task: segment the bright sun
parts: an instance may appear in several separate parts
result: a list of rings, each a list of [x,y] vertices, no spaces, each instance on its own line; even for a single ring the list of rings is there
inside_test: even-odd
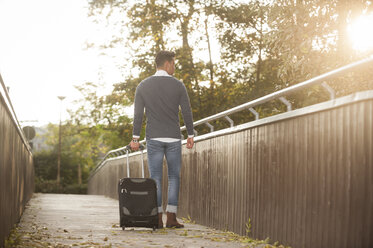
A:
[[[348,30],[350,38],[353,44],[353,48],[356,50],[361,51],[367,51],[373,49],[373,14],[369,15],[366,15],[362,16],[357,19],[350,25],[349,24]]]

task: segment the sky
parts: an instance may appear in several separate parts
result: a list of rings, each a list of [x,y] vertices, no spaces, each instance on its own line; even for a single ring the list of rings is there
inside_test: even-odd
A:
[[[117,65],[117,61],[108,56],[102,55],[98,49],[86,49],[86,43],[102,42],[111,35],[110,30],[103,24],[94,23],[92,19],[88,17],[87,0],[36,0],[32,1],[26,0],[0,0],[0,73],[6,86],[10,88],[9,94],[18,119],[22,126],[28,125],[41,126],[50,123],[58,123],[61,111],[62,121],[68,117],[66,109],[71,107],[74,100],[79,98],[81,94],[73,87],[87,82],[103,83],[102,94],[110,92],[112,88],[112,82],[120,82],[123,76]],[[66,96],[65,100],[60,101],[57,96]]]
[[[114,34],[118,34],[118,28],[107,24],[106,20],[100,19],[98,23],[88,16],[88,0],[0,0],[0,73],[6,86],[10,88],[9,94],[17,116],[21,126],[42,126],[49,123],[59,123],[60,113],[63,121],[69,117],[66,110],[75,108],[73,102],[81,97],[73,85],[81,85],[86,82],[92,82],[102,85],[99,94],[110,93],[113,83],[121,82],[125,77],[124,73],[132,73],[118,67],[122,66],[136,72],[135,68],[120,64],[130,60],[131,53],[130,48],[122,47],[103,51],[97,48],[87,48],[87,43],[99,45],[111,40]],[[197,54],[198,59],[208,59],[207,48]],[[214,49],[218,46],[216,38],[211,34],[211,44]],[[126,108],[127,115],[132,116],[134,111],[130,108]],[[58,96],[67,96],[61,103]],[[220,57],[219,53],[215,53],[214,57]]]

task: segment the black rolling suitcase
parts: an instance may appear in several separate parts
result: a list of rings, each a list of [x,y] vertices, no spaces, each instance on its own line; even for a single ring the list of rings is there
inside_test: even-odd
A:
[[[120,221],[120,225],[123,230],[127,227],[146,227],[155,229],[158,228],[158,217],[157,196],[156,183],[152,178],[144,178],[143,146],[140,148],[142,160],[142,178],[130,178],[128,154],[131,147],[127,146],[127,173],[128,177],[120,179],[118,186]]]

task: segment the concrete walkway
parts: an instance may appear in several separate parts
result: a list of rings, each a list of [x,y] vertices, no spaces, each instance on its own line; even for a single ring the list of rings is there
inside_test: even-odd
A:
[[[161,229],[154,231],[144,228],[129,228],[124,231],[118,226],[119,218],[118,201],[104,196],[84,195],[38,194],[34,194],[27,207],[17,228],[13,232],[8,241],[8,247],[142,247],[235,247],[273,247],[260,242],[236,235],[232,233],[219,231],[199,225],[188,223],[188,221],[184,221],[185,229]]]

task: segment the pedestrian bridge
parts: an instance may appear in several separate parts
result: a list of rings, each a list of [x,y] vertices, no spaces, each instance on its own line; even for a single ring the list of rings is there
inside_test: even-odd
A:
[[[294,247],[373,247],[373,89],[336,98],[333,89],[326,83],[330,80],[356,69],[367,66],[373,69],[373,56],[236,107],[195,122],[195,126],[206,125],[210,132],[195,136],[195,148],[188,150],[183,146],[183,163],[181,175],[179,217],[189,217],[198,224],[249,236],[258,239],[270,239]],[[0,112],[0,198],[1,241],[7,236],[13,224],[17,222],[22,214],[24,207],[33,193],[33,172],[31,152],[16,119],[3,84],[0,88],[1,97]],[[129,174],[134,177],[148,176],[147,170],[141,171],[142,155],[147,167],[146,150],[126,155],[124,147],[109,152],[92,173],[89,180],[88,194],[108,196],[113,199],[117,198],[117,185],[118,179]],[[322,85],[330,94],[330,100],[295,110],[285,96],[297,91],[317,84]],[[281,100],[287,107],[287,111],[270,117],[261,118],[254,109],[259,105],[277,99]],[[240,111],[250,111],[256,116],[256,120],[236,126],[229,116]],[[220,130],[214,130],[213,122],[221,118],[230,123],[230,127]],[[164,198],[167,193],[164,186]],[[126,167],[127,158],[130,166]]]

